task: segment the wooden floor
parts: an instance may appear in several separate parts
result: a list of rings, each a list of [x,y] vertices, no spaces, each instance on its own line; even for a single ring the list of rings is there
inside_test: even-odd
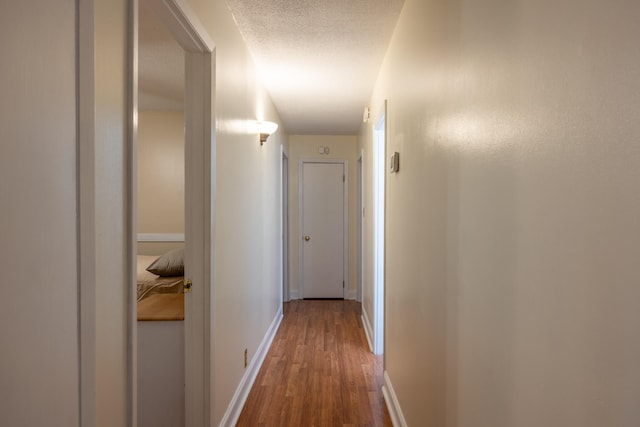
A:
[[[284,304],[284,318],[253,386],[237,425],[246,426],[392,426],[390,418],[382,397],[382,359],[370,353],[362,326],[360,304],[354,301],[308,300],[296,300]]]

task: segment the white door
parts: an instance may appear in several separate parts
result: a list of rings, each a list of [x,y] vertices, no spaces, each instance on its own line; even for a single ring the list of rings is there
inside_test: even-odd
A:
[[[304,298],[344,298],[345,220],[346,216],[345,191],[345,165],[341,163],[330,163],[302,162],[302,216],[301,220],[302,228],[302,289]]]

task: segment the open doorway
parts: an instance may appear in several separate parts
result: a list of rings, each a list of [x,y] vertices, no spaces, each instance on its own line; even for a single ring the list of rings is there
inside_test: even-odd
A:
[[[379,355],[384,353],[384,306],[385,284],[385,221],[386,155],[386,102],[375,123],[374,132],[374,163],[373,167],[374,189],[373,195],[374,211],[374,234],[373,238],[374,250],[374,269],[373,273],[374,283],[374,334],[373,341],[374,353]]]
[[[357,160],[357,214],[356,229],[357,237],[356,235],[357,245],[357,301],[362,303],[363,279],[363,222],[364,214],[363,191],[363,154],[362,149]]]
[[[289,159],[283,147],[282,152],[282,235],[282,292],[283,302],[289,301],[289,291],[290,287],[289,280]]]
[[[143,427],[172,425],[199,426],[209,424],[211,321],[211,232],[214,209],[212,196],[214,155],[212,132],[213,71],[214,65],[213,44],[193,13],[181,2],[174,0],[140,0],[131,2],[131,29],[130,158],[128,174],[128,186],[133,199],[129,216],[130,263],[135,267],[138,250],[160,258],[183,246],[181,253],[173,255],[158,267],[169,267],[170,274],[154,273],[162,278],[180,278],[169,286],[160,285],[155,289],[161,292],[141,293],[138,279],[132,287],[129,324],[131,372],[135,373],[131,413],[138,416],[131,422]],[[141,328],[138,319],[140,312],[153,317],[143,302],[156,295],[164,301],[148,305],[159,309],[160,320],[166,315],[173,316],[168,322],[149,321]],[[143,176],[153,169],[166,179]],[[173,300],[166,313],[164,300]],[[182,267],[182,278],[176,273]]]
[[[138,110],[136,174],[136,212],[137,244],[136,248],[137,316],[137,422],[139,426],[167,426],[185,424],[185,344],[184,309],[185,189],[185,52],[163,22],[154,14],[153,5],[141,0],[139,4],[138,25]]]

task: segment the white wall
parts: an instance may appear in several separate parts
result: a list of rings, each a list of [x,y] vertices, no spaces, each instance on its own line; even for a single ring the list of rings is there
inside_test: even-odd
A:
[[[185,168],[184,164],[185,148],[185,131],[184,116],[182,112],[164,111],[140,111],[138,116],[137,177],[137,233],[184,233],[185,196],[184,192]]]
[[[3,266],[8,294],[1,305],[2,379],[0,425],[125,425],[128,414],[126,307],[128,284],[126,277],[124,221],[126,196],[124,192],[126,32],[126,1],[100,1],[90,2],[35,2],[6,6],[0,15],[2,32],[6,41],[1,47],[7,73],[2,80],[1,125],[5,154],[2,158],[1,174],[2,216],[0,221],[2,253],[10,256]],[[80,73],[76,73],[76,17],[80,16]]]
[[[213,295],[213,323],[212,422],[216,425],[220,422],[244,373],[243,360],[244,348],[248,350],[249,359],[253,358],[268,328],[281,306],[281,186],[280,182],[281,146],[286,139],[286,130],[282,128],[272,135],[264,146],[260,146],[257,134],[250,132],[249,122],[259,119],[279,122],[279,118],[256,72],[256,68],[224,0],[189,0],[188,2],[208,32],[216,46],[216,99],[215,103],[216,141],[215,229]]]
[[[138,112],[137,145],[137,195],[136,199],[137,233],[163,234],[168,233],[185,234],[185,131],[184,112],[178,111],[143,110]],[[184,247],[184,242],[137,242],[137,253],[147,255],[160,255],[177,248]]]
[[[0,19],[5,42],[1,46],[6,77],[2,79],[1,126],[3,149],[0,185],[2,253],[10,258],[2,266],[8,288],[1,305],[2,375],[0,425],[79,425],[81,400],[83,425],[124,426],[135,408],[128,408],[135,375],[128,365],[127,300],[130,291],[127,267],[126,214],[127,114],[127,2],[123,0],[79,1],[80,82],[79,136],[76,144],[76,2],[34,2],[4,7]],[[188,1],[216,43],[216,81],[217,213],[215,250],[214,315],[213,419],[218,424],[243,374],[242,353],[247,347],[251,358],[280,307],[281,258],[280,145],[287,139],[284,128],[260,148],[257,135],[249,133],[247,121],[258,119],[279,120],[256,75],[255,67],[224,1]],[[78,181],[76,173],[77,157],[80,165]],[[77,229],[77,209],[82,215]]]
[[[349,218],[348,255],[349,275],[346,279],[345,298],[355,299],[357,295],[357,250],[356,239],[357,231],[356,227],[357,167],[358,136],[318,135],[289,135],[289,142],[289,224],[290,260],[289,264],[290,276],[290,297],[295,300],[300,294],[300,243],[302,238],[299,228],[299,165],[301,159],[343,159],[348,161],[348,190],[349,200],[348,204]],[[318,150],[320,146],[329,148],[329,154],[319,154]]]
[[[640,179],[640,103],[639,3],[592,0],[555,2],[482,0],[478,1],[407,0],[382,68],[370,106],[375,107],[388,98],[388,150],[400,152],[401,173],[388,176],[385,367],[409,425],[518,427],[531,426],[635,426],[640,424],[640,370],[638,366],[640,351],[640,201],[638,190]],[[371,130],[367,125],[361,135],[367,161],[371,165]]]
[[[3,296],[0,301],[0,424],[6,426],[79,426],[78,327],[76,213],[75,185],[77,181],[76,171],[75,10],[75,1],[35,1],[5,3],[0,14],[2,73],[0,84],[0,137],[3,152],[0,159],[0,243]]]

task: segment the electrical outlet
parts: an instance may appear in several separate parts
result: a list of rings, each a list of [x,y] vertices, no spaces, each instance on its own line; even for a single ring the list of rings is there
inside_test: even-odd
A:
[[[247,350],[248,349],[244,349],[244,368],[247,368],[248,363]]]

